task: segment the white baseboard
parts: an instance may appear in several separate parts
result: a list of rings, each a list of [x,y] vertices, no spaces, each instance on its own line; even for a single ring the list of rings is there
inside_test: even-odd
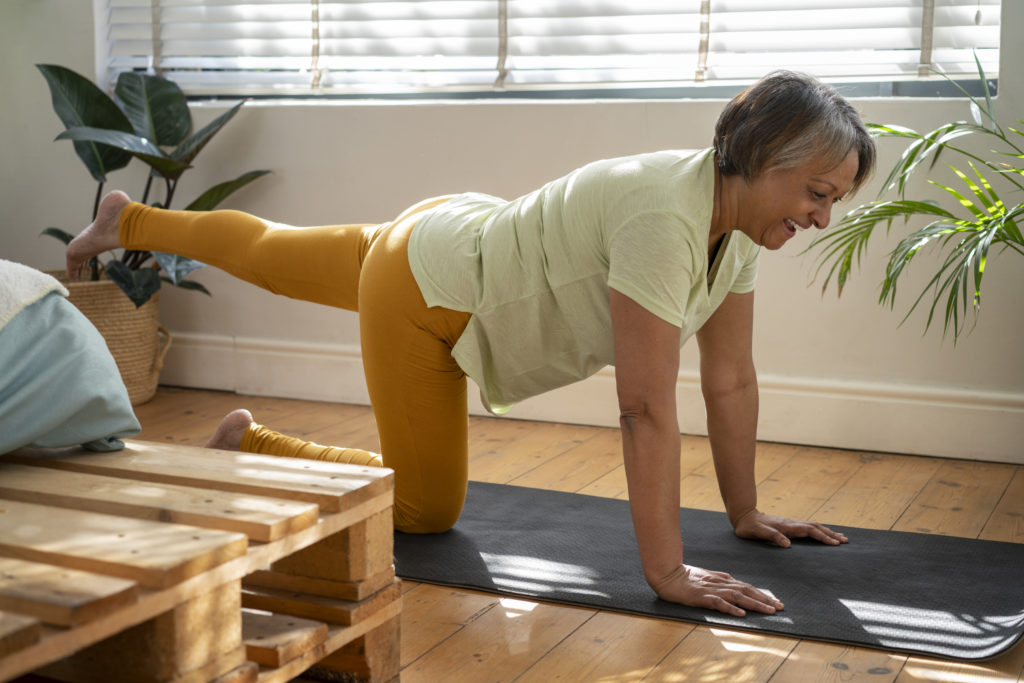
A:
[[[759,375],[760,403],[759,439],[786,443],[1024,464],[1024,395],[973,391],[947,387],[911,387],[895,384]],[[346,403],[369,404],[358,346],[314,344],[176,333],[161,379],[163,384],[233,391],[245,395],[275,396]],[[614,427],[619,426],[613,370],[609,367],[589,379],[521,403],[507,417]],[[706,434],[704,409],[697,372],[685,371],[679,375],[677,394],[680,429],[685,434]],[[487,414],[475,398],[470,407],[471,414]]]

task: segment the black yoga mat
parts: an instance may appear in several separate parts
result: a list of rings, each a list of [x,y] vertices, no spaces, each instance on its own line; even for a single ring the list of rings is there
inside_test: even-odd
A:
[[[681,515],[687,563],[729,573],[756,586],[768,589],[786,604],[786,610],[771,616],[750,613],[742,619],[658,600],[643,580],[627,501],[511,486],[471,482],[466,505],[458,524],[448,533],[433,535],[395,534],[396,571],[401,578],[610,610],[944,658],[978,660],[992,657],[1014,646],[1024,631],[1024,545],[931,535],[832,526],[849,536],[851,543],[834,547],[799,540],[786,550],[763,542],[738,540],[723,513],[683,509]]]

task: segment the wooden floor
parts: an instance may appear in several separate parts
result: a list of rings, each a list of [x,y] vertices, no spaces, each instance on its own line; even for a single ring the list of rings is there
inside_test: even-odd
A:
[[[767,636],[516,599],[405,581],[401,652],[403,682],[570,681],[774,682],[847,681],[1024,682],[1024,643],[999,658],[980,664],[955,663],[774,636]],[[931,533],[1024,543],[1024,466],[778,445],[759,444],[757,470],[762,510],[841,525]],[[626,498],[617,430],[491,418],[470,418],[470,479]],[[367,407],[235,395],[228,393],[162,388],[154,400],[137,408],[145,440],[201,445],[225,413],[239,406],[251,409],[259,421],[271,428],[322,443],[376,449],[377,441],[372,415]],[[681,495],[687,507],[722,510],[706,438],[683,437]]]

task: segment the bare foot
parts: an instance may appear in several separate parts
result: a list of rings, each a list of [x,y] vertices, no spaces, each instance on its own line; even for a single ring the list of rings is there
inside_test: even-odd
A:
[[[131,200],[123,191],[112,191],[101,200],[95,220],[70,242],[66,251],[66,264],[68,280],[73,281],[79,279],[81,269],[89,260],[103,252],[120,247],[118,232],[118,223],[121,212]]]
[[[242,438],[248,428],[254,421],[252,414],[246,409],[238,409],[226,415],[215,432],[204,446],[208,448],[237,451],[241,449]]]

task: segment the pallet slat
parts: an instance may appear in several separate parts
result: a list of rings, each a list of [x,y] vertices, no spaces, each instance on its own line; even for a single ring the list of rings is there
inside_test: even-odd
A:
[[[395,600],[381,606],[380,610],[359,623],[348,626],[330,625],[326,642],[310,650],[280,667],[261,667],[258,683],[289,683],[328,654],[333,653],[365,636],[376,629],[384,627],[392,620],[400,618],[401,612],[401,600]],[[394,675],[386,677],[371,675],[368,680],[394,680]],[[321,676],[318,680],[324,680]]]
[[[46,624],[69,627],[84,624],[134,603],[138,596],[138,585],[132,581],[45,564],[10,558],[0,558],[0,609],[34,617]]]
[[[243,607],[290,615],[328,622],[332,624],[354,625],[379,611],[384,605],[401,600],[401,581],[395,580],[391,585],[368,598],[358,602],[320,596],[266,588],[242,587],[242,603]]]
[[[5,612],[0,612],[0,657],[5,657],[38,642],[41,634],[41,625],[38,619],[22,615]]]
[[[278,589],[355,601],[362,600],[391,584],[394,580],[394,569],[390,568],[386,570],[360,581],[349,581],[320,579],[288,574],[282,572],[263,570],[257,571],[245,577],[242,585]]]
[[[166,588],[246,553],[248,543],[244,534],[68,510],[12,501],[4,501],[4,522],[0,527],[0,555],[47,563],[129,579],[150,588]]]
[[[315,503],[325,512],[335,512],[370,499],[391,489],[393,473],[387,469],[224,451],[213,451],[205,448],[131,440],[123,451],[108,453],[94,453],[79,449],[22,449],[0,457],[2,461],[146,481],[158,482],[298,500]]]
[[[257,541],[272,541],[310,526],[317,521],[318,509],[317,504],[228,492],[216,492],[205,489],[162,483],[145,483],[107,476],[0,462],[0,498],[81,510],[240,532]]]
[[[280,667],[326,641],[329,626],[325,623],[287,615],[259,612],[243,608],[242,615],[242,640],[246,647],[248,660],[270,667]]]

